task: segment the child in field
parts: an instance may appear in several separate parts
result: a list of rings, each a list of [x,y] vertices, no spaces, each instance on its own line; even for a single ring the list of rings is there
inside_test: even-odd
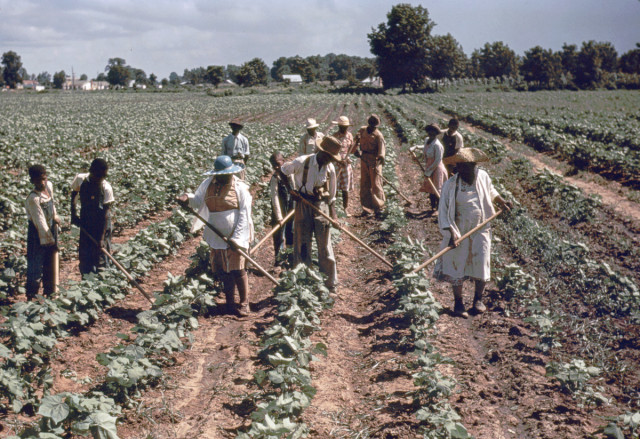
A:
[[[58,277],[57,268],[57,259],[58,255],[57,240],[58,235],[57,230],[60,220],[56,213],[53,195],[53,184],[47,180],[46,168],[41,165],[34,165],[29,168],[30,179],[34,186],[25,203],[28,220],[27,247],[27,270],[26,295],[28,300],[34,299],[38,292],[42,281],[44,295],[49,296],[55,291]]]
[[[292,198],[289,193],[287,186],[280,171],[281,166],[286,162],[281,152],[274,152],[269,159],[272,166],[275,172],[271,178],[269,186],[272,208],[271,225],[274,226],[282,222],[283,218],[294,208],[294,203]],[[278,266],[283,262],[277,258],[284,242],[288,248],[293,246],[293,221],[289,220],[285,226],[280,228],[273,236],[273,240],[275,255],[275,265]],[[294,190],[295,186],[292,176],[288,176],[288,186]]]
[[[98,158],[91,163],[89,173],[77,174],[71,185],[71,207],[72,223],[82,228],[79,239],[78,253],[79,257],[79,268],[82,275],[97,271],[98,267],[109,267],[109,259],[102,253],[101,247],[110,253],[111,248],[110,241],[112,230],[110,207],[114,201],[114,197],[112,187],[105,179],[108,173],[108,165],[105,160]],[[80,196],[81,210],[79,218],[76,212],[76,198]],[[88,234],[99,243],[100,247],[93,243]]]

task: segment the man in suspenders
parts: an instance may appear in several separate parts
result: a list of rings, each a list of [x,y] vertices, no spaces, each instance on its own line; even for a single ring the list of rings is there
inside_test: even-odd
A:
[[[281,172],[286,176],[293,175],[296,187],[300,196],[310,202],[316,207],[333,218],[336,219],[335,202],[337,182],[335,169],[333,164],[341,161],[340,150],[342,146],[340,141],[332,136],[325,136],[317,141],[318,152],[314,154],[303,155],[281,166]],[[327,276],[326,286],[331,290],[335,290],[338,284],[336,262],[331,243],[330,226],[328,221],[303,202],[297,202],[295,207],[294,226],[294,266],[300,263],[311,264],[312,235],[315,233],[320,271]]]

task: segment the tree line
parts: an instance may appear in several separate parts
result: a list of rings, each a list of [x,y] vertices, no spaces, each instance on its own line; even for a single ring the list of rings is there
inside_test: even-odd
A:
[[[109,82],[110,86],[127,86],[132,79],[136,85],[149,85],[210,84],[216,87],[225,80],[247,87],[266,84],[271,81],[284,81],[284,75],[299,74],[304,82],[329,81],[347,80],[352,85],[368,77],[380,76],[385,89],[399,87],[417,90],[429,88],[432,80],[448,78],[517,78],[530,83],[537,89],[574,88],[589,89],[603,87],[614,88],[619,85],[640,89],[640,43],[620,57],[611,42],[584,41],[581,46],[565,43],[559,52],[537,46],[526,51],[521,57],[502,41],[487,43],[467,56],[459,43],[451,34],[433,35],[432,31],[437,24],[430,19],[427,8],[398,3],[387,15],[387,23],[381,23],[367,35],[374,59],[331,53],[326,55],[279,57],[270,69],[262,59],[254,58],[240,65],[212,65],[205,67],[185,68],[181,76],[174,72],[160,82],[155,74],[147,75],[144,70],[127,65],[123,58],[110,58],[104,70],[94,80]],[[47,72],[29,75],[23,66],[19,55],[13,51],[3,53],[0,80],[0,84],[14,88],[25,79],[36,79],[40,84],[62,89],[68,75],[62,70],[51,75]],[[633,75],[624,82],[618,76]],[[83,74],[79,80],[88,79]]]

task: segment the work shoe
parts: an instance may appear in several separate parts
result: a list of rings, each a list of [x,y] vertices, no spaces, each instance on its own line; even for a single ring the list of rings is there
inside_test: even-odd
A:
[[[238,308],[237,307],[237,312],[238,316],[242,317],[246,317],[250,315],[251,313],[249,305],[249,303],[243,303],[245,304],[240,304]]]
[[[486,312],[487,309],[483,302],[480,300],[476,300],[478,301],[474,301],[473,307],[473,311],[477,314],[481,314],[485,312]]]
[[[454,307],[453,314],[453,316],[458,317],[465,318],[465,319],[469,317],[469,315],[464,306],[461,302],[457,302]]]

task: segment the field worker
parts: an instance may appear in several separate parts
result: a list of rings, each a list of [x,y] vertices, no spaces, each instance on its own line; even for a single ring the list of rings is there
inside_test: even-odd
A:
[[[373,114],[368,118],[368,125],[360,128],[356,138],[356,150],[354,154],[361,159],[361,171],[360,194],[361,202],[363,209],[363,215],[368,215],[373,211],[377,215],[382,212],[385,201],[385,196],[382,184],[382,167],[384,163],[386,151],[385,142],[383,135],[377,128],[380,124],[380,119],[377,115]]]
[[[444,159],[445,164],[456,165],[457,172],[443,184],[439,208],[439,225],[442,236],[441,249],[455,245],[454,241],[475,227],[495,213],[493,203],[504,209],[509,210],[511,206],[496,191],[487,172],[477,167],[477,163],[487,161],[488,157],[480,150],[473,148],[463,148],[454,155]],[[463,241],[455,248],[442,256],[435,265],[434,276],[438,279],[451,283],[454,297],[454,316],[468,318],[462,298],[463,283],[467,278],[475,281],[475,291],[472,311],[479,314],[486,311],[482,298],[486,283],[490,278],[491,234],[489,223]]]
[[[272,208],[271,225],[274,226],[282,222],[283,218],[294,208],[294,202],[287,188],[295,188],[295,183],[292,176],[285,177],[280,171],[281,167],[285,162],[282,152],[274,152],[270,157],[270,162],[275,172],[271,177],[269,185]],[[273,236],[273,240],[275,255],[275,265],[280,266],[282,261],[278,257],[284,241],[287,248],[293,246],[293,221],[288,221],[286,225],[278,230]]]
[[[57,215],[54,203],[53,186],[51,182],[47,180],[47,172],[45,167],[41,165],[33,165],[28,170],[31,182],[35,186],[27,198],[25,204],[28,221],[27,244],[27,269],[26,292],[27,301],[35,298],[39,290],[41,280],[43,287],[43,294],[49,297],[55,290],[55,284],[58,277],[56,260],[57,256],[57,227],[60,223],[60,219]]]
[[[432,210],[438,210],[439,197],[438,196],[447,177],[447,170],[442,162],[443,154],[443,146],[437,138],[440,135],[441,131],[437,124],[430,124],[425,127],[427,137],[424,146],[415,146],[410,148],[412,151],[416,149],[423,149],[425,164],[424,169],[425,179],[419,191],[429,194],[430,203]],[[431,180],[430,184],[427,179]]]
[[[307,200],[324,213],[336,219],[335,200],[337,183],[335,170],[333,164],[341,161],[340,151],[343,145],[338,140],[330,135],[318,140],[317,146],[319,151],[315,154],[304,155],[282,165],[281,170],[285,176],[293,175],[299,196]],[[311,266],[312,235],[315,233],[320,271],[327,276],[326,286],[334,293],[338,283],[336,262],[332,247],[330,232],[330,222],[301,201],[297,201],[295,209],[294,224],[294,266],[302,262]]]
[[[305,125],[306,132],[300,139],[298,150],[298,156],[302,156],[315,153],[317,151],[316,146],[318,141],[324,136],[322,132],[316,131],[319,125],[314,118],[308,118]]]
[[[249,191],[249,186],[237,176],[243,169],[243,165],[233,162],[229,156],[222,155],[217,157],[214,163],[214,170],[204,173],[207,177],[199,186],[194,194],[183,194],[176,199],[181,203],[188,205],[211,223],[220,232],[239,247],[248,252],[250,242],[253,238],[253,224],[251,214],[252,197]],[[244,317],[250,315],[248,277],[245,267],[245,258],[231,248],[212,230],[196,218],[191,229],[192,234],[204,226],[203,238],[210,247],[211,268],[215,276],[222,281],[226,304],[226,312]],[[237,287],[239,298],[239,308],[235,303],[235,291]]]
[[[78,252],[79,256],[79,268],[82,275],[93,272],[97,272],[98,268],[106,268],[111,264],[106,256],[101,252],[101,248],[111,252],[111,236],[112,232],[111,213],[111,205],[115,201],[112,187],[105,179],[108,173],[108,164],[104,159],[96,158],[90,165],[89,173],[78,174],[74,179],[71,185],[71,208],[72,224],[79,226],[86,232],[80,231]],[[81,207],[80,216],[77,216],[76,201],[79,194]],[[100,247],[96,246],[87,235],[87,233],[99,243]]]
[[[442,139],[443,141],[444,151],[443,158],[451,157],[458,151],[464,147],[463,136],[457,131],[459,127],[459,121],[455,118],[451,118],[448,124],[448,130],[444,130]],[[451,176],[455,170],[454,169],[454,165],[444,165],[448,172],[447,177]]]
[[[243,164],[243,170],[238,174],[238,178],[245,179],[245,167],[249,159],[250,153],[250,148],[248,140],[244,135],[240,134],[240,132],[244,126],[239,120],[235,119],[229,122],[232,133],[223,139],[222,144],[222,150],[221,155],[225,155],[232,158],[233,162]]]
[[[338,190],[342,191],[343,206],[346,216],[350,217],[351,215],[348,210],[349,198],[349,192],[354,189],[352,162],[349,156],[353,151],[355,145],[353,135],[348,131],[351,124],[347,116],[340,116],[337,121],[332,121],[333,124],[337,124],[339,130],[331,135],[339,140],[342,145],[340,152],[342,160],[336,163],[337,171]]]

